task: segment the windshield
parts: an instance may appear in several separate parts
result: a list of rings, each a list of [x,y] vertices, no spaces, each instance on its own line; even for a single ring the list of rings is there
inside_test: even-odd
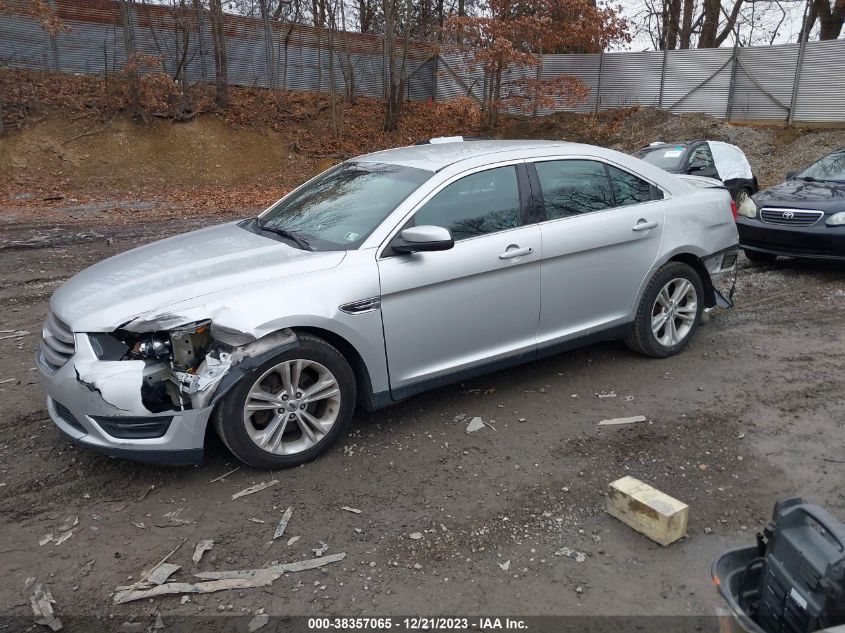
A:
[[[795,177],[801,179],[810,179],[822,181],[845,182],[845,150],[840,150],[829,155],[823,158],[796,175]]]
[[[347,162],[334,167],[282,199],[259,217],[259,228],[302,239],[313,250],[347,250],[357,248],[370,233],[409,195],[433,175],[431,171],[389,164],[361,162]]]
[[[664,170],[680,170],[680,161],[687,147],[680,145],[675,146],[669,145],[661,145],[663,146],[650,147],[641,149],[637,155],[643,160]]]

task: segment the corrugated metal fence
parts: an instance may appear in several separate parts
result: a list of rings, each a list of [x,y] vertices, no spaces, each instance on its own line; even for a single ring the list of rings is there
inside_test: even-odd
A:
[[[542,80],[564,75],[577,76],[591,89],[587,101],[577,107],[558,109],[591,112],[636,104],[661,107],[674,112],[702,112],[729,119],[845,123],[845,75],[842,71],[845,40],[806,43],[802,56],[799,44],[762,47],[592,54],[544,55],[539,72]],[[356,95],[383,96],[387,67],[381,38],[353,33],[336,35],[332,46],[326,32],[308,26],[264,23],[261,19],[226,15],[228,82],[233,85],[328,91],[332,74],[336,91],[346,91],[351,77]],[[0,13],[0,65],[80,73],[118,73],[127,59],[121,7],[115,0],[49,0],[70,30],[52,37],[26,16]],[[214,81],[214,63],[209,14],[191,10],[181,13],[167,6],[129,3],[129,35],[137,53],[162,57],[166,71],[173,75],[183,58],[188,81]],[[409,55],[408,99],[417,100],[447,100],[463,94],[481,98],[484,88],[483,74],[472,70],[459,53],[435,53],[424,45],[414,45]],[[505,81],[536,76],[536,68],[508,72]],[[550,110],[536,109],[541,116]]]
[[[540,78],[549,79],[563,74],[577,76],[591,88],[587,101],[577,107],[557,109],[590,112],[634,105],[656,106],[675,112],[704,112],[719,118],[737,120],[845,123],[845,73],[841,70],[845,56],[845,40],[806,42],[803,58],[799,67],[799,44],[760,47],[592,54],[543,55]],[[483,76],[472,70],[461,54],[440,54],[436,90],[437,100],[471,94],[480,99],[484,89]],[[504,82],[536,75],[536,69],[507,72]],[[538,114],[549,114],[541,109]]]

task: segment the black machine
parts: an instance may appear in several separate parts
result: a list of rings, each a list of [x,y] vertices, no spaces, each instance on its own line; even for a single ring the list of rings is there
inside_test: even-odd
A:
[[[795,497],[778,502],[775,507],[772,520],[757,538],[757,545],[731,551],[721,556],[713,565],[713,581],[743,630],[755,633],[811,633],[829,627],[845,625],[845,526],[822,508],[805,503],[803,499]]]

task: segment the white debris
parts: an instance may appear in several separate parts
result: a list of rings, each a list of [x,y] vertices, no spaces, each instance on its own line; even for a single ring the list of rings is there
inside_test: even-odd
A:
[[[611,392],[606,392],[596,393],[596,396],[600,399],[611,398],[615,398],[617,397],[615,392],[613,391],[609,391]]]
[[[209,481],[209,483],[214,483],[220,481],[221,481],[230,475],[240,470],[240,467],[237,467],[233,469]]]
[[[423,536],[421,532],[414,532],[408,535],[411,540],[419,540],[423,538]]]
[[[192,557],[193,563],[198,565],[204,553],[212,549],[214,544],[213,540],[208,539],[199,541],[196,546]]]
[[[277,526],[273,536],[273,540],[280,538],[283,534],[292,516],[293,509],[292,507],[288,507],[283,514]]]
[[[347,554],[339,553],[317,559],[312,559],[277,565],[265,568],[247,570],[197,573],[196,576],[207,581],[195,583],[167,583],[148,589],[127,588],[129,589],[118,588],[112,601],[117,604],[169,594],[211,593],[224,590],[253,588],[269,585],[284,574],[314,569],[325,565],[343,560]]]
[[[269,621],[269,615],[265,614],[259,614],[254,617],[248,624],[248,632],[253,633],[259,629],[265,626]]]
[[[563,556],[571,558],[577,562],[581,563],[585,562],[586,558],[586,554],[582,552],[578,552],[567,547],[564,547],[554,553],[555,556]]]
[[[347,506],[343,506],[341,509],[348,512],[356,514],[361,514],[362,511],[359,509]]]
[[[58,631],[62,629],[61,621],[54,615],[53,608],[55,601],[47,588],[40,584],[35,586],[35,588],[30,600],[34,615],[34,620],[36,624],[47,626],[54,631]]]
[[[599,422],[598,426],[608,426],[623,425],[642,422],[644,422],[648,419],[645,416],[640,415],[636,416],[619,418],[606,419]]]
[[[79,520],[78,516],[76,517],[69,517],[59,526],[58,531],[62,532],[66,532],[79,524]]]
[[[30,334],[30,332],[22,330],[20,331],[15,331],[14,333],[3,336],[0,336],[0,340],[10,339],[11,338],[16,338],[28,335]]]
[[[301,537],[299,535],[291,537],[287,542],[288,547],[289,546],[292,545],[298,541]]]
[[[34,584],[37,578],[33,576],[34,577],[28,577],[26,578],[24,583],[23,590],[24,592],[29,590]]]
[[[236,493],[232,497],[232,501],[242,497],[256,493],[272,486],[280,482],[274,479],[268,482],[263,482],[259,484],[254,485]]]
[[[327,550],[328,549],[328,545],[321,541],[319,547],[317,548],[313,548],[312,550],[317,557],[321,557]]]
[[[247,519],[251,522],[258,524],[263,524],[266,522],[265,521],[257,518],[253,518],[255,517]]]
[[[165,625],[161,616],[160,613],[156,613],[155,622],[154,620],[153,629],[156,630],[160,630],[165,628]]]
[[[184,605],[185,604],[189,602],[190,602],[190,596],[186,595],[183,595],[181,599],[180,604]]]
[[[511,561],[507,559],[507,561],[503,563],[499,563],[498,565],[503,571],[507,571],[509,570]]]
[[[149,582],[155,585],[160,585],[168,581],[169,577],[181,568],[182,566],[166,562],[160,564],[155,568],[146,576],[145,581]]]
[[[466,433],[469,434],[481,430],[486,426],[480,417],[473,417],[470,421],[466,428]]]

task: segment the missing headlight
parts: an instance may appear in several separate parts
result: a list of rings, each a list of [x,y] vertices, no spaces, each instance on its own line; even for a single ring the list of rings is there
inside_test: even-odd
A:
[[[170,332],[170,340],[173,356],[173,368],[177,371],[192,373],[200,365],[208,350],[211,320],[205,320],[183,326]]]

